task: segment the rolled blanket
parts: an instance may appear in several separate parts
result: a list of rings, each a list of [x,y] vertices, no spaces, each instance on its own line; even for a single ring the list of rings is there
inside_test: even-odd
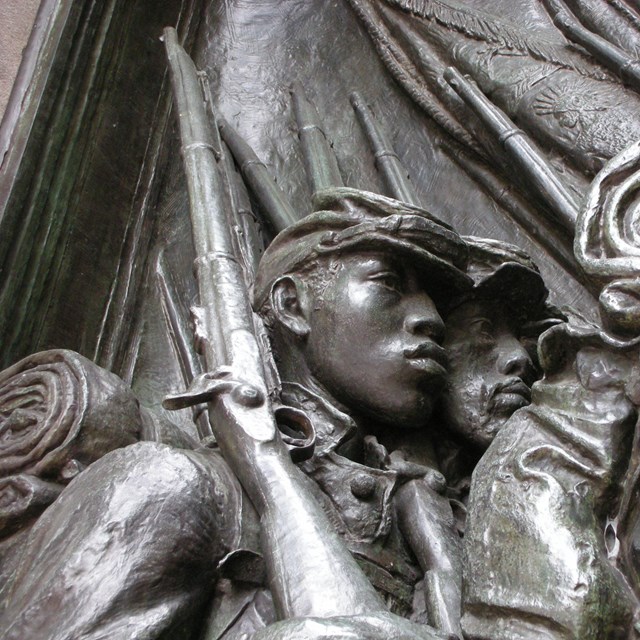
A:
[[[0,373],[0,478],[21,473],[25,473],[65,483],[80,470],[110,451],[139,441],[141,421],[138,403],[131,390],[121,379],[74,352],[66,350],[51,350],[31,355]]]

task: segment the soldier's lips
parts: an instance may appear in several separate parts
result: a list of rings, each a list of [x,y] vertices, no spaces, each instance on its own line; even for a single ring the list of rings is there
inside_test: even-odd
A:
[[[490,403],[490,410],[502,412],[508,411],[512,412],[520,408],[528,405],[531,401],[531,389],[519,378],[513,378],[504,382],[497,384],[492,393]]]
[[[434,342],[428,341],[414,347],[405,349],[403,354],[411,367],[433,377],[445,378],[447,373],[446,368],[447,359],[445,350]]]

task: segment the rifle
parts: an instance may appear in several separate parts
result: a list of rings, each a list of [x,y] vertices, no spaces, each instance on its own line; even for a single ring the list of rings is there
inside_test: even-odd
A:
[[[494,105],[473,82],[465,77],[453,67],[448,67],[443,74],[444,78],[465,103],[475,112],[491,134],[505,150],[510,160],[522,173],[531,189],[548,205],[551,212],[555,214],[555,220],[566,230],[573,235],[579,207],[572,193],[566,188],[544,156],[528,138],[524,132],[515,126],[508,116]]]
[[[640,61],[634,58],[627,52],[601,36],[586,28],[577,18],[566,3],[561,0],[544,0],[544,4],[553,22],[568,39],[586,49],[597,61],[617,74],[625,84],[632,86],[636,91],[640,90]]]
[[[396,199],[421,207],[422,203],[416,193],[407,172],[395,151],[384,129],[378,126],[371,110],[358,92],[352,92],[350,96],[350,102],[361,126],[364,131],[374,155],[375,166],[383,178],[388,191]]]
[[[194,245],[196,249],[195,269],[199,293],[198,342],[202,349],[208,371],[194,380],[187,392],[166,398],[165,408],[178,409],[207,401],[212,430],[222,454],[251,500],[260,518],[263,550],[269,582],[278,614],[282,618],[305,616],[327,617],[385,611],[385,606],[334,530],[309,490],[302,472],[293,464],[289,451],[279,433],[268,391],[262,359],[255,333],[254,320],[241,267],[234,252],[221,178],[223,148],[216,143],[207,114],[195,65],[179,43],[174,29],[168,28],[164,33],[181,133],[181,146],[187,180]],[[303,429],[308,429],[308,421],[302,412],[284,409],[283,415]]]

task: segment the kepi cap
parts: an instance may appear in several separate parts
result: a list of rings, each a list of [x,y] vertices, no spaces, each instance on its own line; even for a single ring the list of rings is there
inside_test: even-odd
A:
[[[435,299],[461,295],[472,288],[474,282],[466,273],[468,250],[465,242],[451,227],[423,209],[379,194],[343,187],[339,187],[315,192],[313,200],[315,211],[279,233],[266,250],[259,264],[254,285],[253,303],[256,310],[261,308],[269,296],[272,287],[278,278],[301,269],[318,259],[334,253],[385,250],[399,256],[406,255],[423,273],[423,281],[428,280],[427,290]]]

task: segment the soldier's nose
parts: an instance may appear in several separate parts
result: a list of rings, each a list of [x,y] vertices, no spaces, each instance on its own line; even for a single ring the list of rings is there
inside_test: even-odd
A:
[[[496,348],[500,351],[496,362],[499,371],[504,374],[519,377],[529,385],[532,381],[534,370],[533,364],[527,351],[516,337],[511,335],[504,335],[499,338]]]
[[[430,299],[427,304],[425,301],[421,301],[410,309],[405,318],[405,329],[410,333],[431,338],[439,343],[442,342],[444,335],[444,324],[433,303]]]

